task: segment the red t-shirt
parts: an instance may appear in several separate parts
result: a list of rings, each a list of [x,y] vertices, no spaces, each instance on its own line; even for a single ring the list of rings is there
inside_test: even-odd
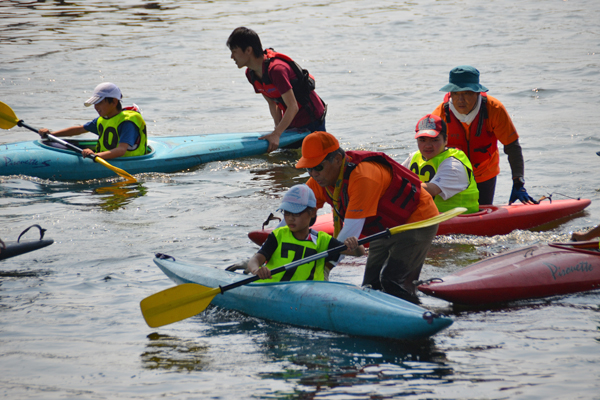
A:
[[[282,95],[292,89],[291,80],[296,79],[296,75],[290,66],[284,61],[277,59],[272,59],[270,65],[269,76],[273,84],[279,92]],[[306,108],[299,105],[300,109],[291,123],[289,127],[292,128],[299,128],[305,126],[313,121],[310,114]],[[313,105],[314,114],[316,118],[320,118],[323,115],[324,107],[316,92],[312,91],[310,94],[310,98]],[[250,76],[250,70],[246,69],[246,75],[250,83],[252,83]],[[255,87],[255,92],[259,93],[256,89]]]

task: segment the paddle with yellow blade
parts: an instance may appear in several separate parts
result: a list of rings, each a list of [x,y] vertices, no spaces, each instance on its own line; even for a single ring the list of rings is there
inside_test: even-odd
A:
[[[38,130],[26,124],[21,120],[19,120],[13,110],[9,106],[2,102],[0,102],[0,128],[5,129],[10,129],[17,125],[28,129],[38,133]],[[137,182],[135,178],[125,171],[110,164],[100,157],[92,153],[89,157],[93,159],[94,162],[98,163],[111,170],[120,176],[131,182]],[[46,137],[51,140],[59,143],[82,154],[82,149],[68,142],[58,138],[48,133]]]
[[[215,288],[210,288],[194,283],[182,284],[155,294],[143,299],[140,304],[142,313],[149,327],[158,327],[176,322],[196,315],[203,311],[211,302],[214,297],[227,291],[253,282],[260,279],[257,275],[233,283]],[[386,238],[401,232],[431,226],[452,218],[466,211],[464,207],[458,207],[433,217],[417,222],[398,226],[361,239],[357,243],[362,244],[381,238]],[[294,269],[301,265],[318,260],[332,254],[336,254],[346,250],[346,246],[342,245],[271,270],[272,275],[288,270]]]

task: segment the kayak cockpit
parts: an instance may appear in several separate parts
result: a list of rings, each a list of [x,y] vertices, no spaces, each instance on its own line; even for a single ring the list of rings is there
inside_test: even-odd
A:
[[[81,149],[89,149],[94,150],[97,144],[97,140],[91,139],[63,139],[64,141]],[[79,154],[65,145],[61,143],[47,139],[43,139],[36,142],[45,147],[47,147],[77,154]],[[150,155],[155,151],[151,146],[147,146],[146,154],[142,156],[128,158],[135,158],[144,157]]]
[[[486,215],[498,210],[498,207],[493,205],[480,205],[479,207],[479,211],[474,213],[466,214],[461,214],[455,217],[463,218],[466,217],[481,216]]]
[[[600,255],[599,241],[594,241],[575,242],[559,243],[549,243],[549,246],[552,247],[561,249],[574,251],[589,254]]]

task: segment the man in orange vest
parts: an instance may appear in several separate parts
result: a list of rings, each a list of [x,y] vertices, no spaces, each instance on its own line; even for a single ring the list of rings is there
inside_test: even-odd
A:
[[[302,155],[295,168],[305,168],[310,177],[306,184],[315,192],[316,208],[322,208],[326,202],[334,211],[334,235],[340,242],[349,237],[367,236],[402,224],[416,222],[437,216],[438,210],[431,195],[425,190],[421,190],[421,183],[418,176],[396,162],[384,153],[364,151],[346,151],[341,148],[337,139],[327,132],[317,131],[306,136],[302,145]],[[414,282],[418,280],[425,259],[437,231],[438,224],[398,233],[388,238],[371,242],[363,279],[363,285],[417,303],[418,299]]]
[[[227,41],[227,45],[231,51],[231,57],[239,68],[246,67],[246,77],[253,86],[256,93],[262,94],[269,106],[270,113],[273,118],[275,127],[272,132],[259,138],[269,142],[268,153],[278,148],[280,135],[288,128],[295,128],[299,130],[318,131],[325,131],[325,125],[326,105],[314,90],[315,85],[314,78],[305,70],[287,56],[270,49],[263,50],[259,35],[254,31],[245,27],[238,27],[232,32]]]
[[[512,172],[513,186],[509,201],[509,205],[518,200],[526,204],[537,203],[534,199],[530,197],[524,187],[524,161],[517,131],[508,113],[502,103],[495,98],[486,94],[488,89],[479,83],[479,71],[473,67],[464,65],[450,70],[449,83],[439,90],[447,93],[442,103],[434,110],[432,114],[439,116],[446,122],[448,129],[448,147],[457,148],[465,153],[471,162],[479,192],[479,204],[493,204],[497,175],[500,174],[498,140],[504,145],[504,151],[508,156],[508,161]]]

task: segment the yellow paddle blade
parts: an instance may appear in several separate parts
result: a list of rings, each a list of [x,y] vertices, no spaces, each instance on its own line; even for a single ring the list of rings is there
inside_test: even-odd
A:
[[[205,309],[216,295],[221,293],[221,288],[209,288],[198,284],[190,283],[186,283],[170,288],[150,296],[142,300],[140,304],[142,313],[147,323],[151,327],[158,327],[180,321],[187,318],[197,315]]]
[[[18,118],[14,112],[9,106],[2,102],[0,102],[0,129],[10,129],[15,126],[18,122]]]
[[[424,220],[416,222],[398,226],[390,229],[390,233],[393,235],[397,233],[409,230],[422,228],[425,227],[441,223],[467,211],[467,209],[463,207],[458,207],[451,210],[445,212],[434,217]]]
[[[109,169],[113,171],[120,176],[133,183],[138,181],[134,178],[134,177],[125,171],[121,169],[110,164],[103,159],[97,156],[94,159],[95,162],[99,163]]]

